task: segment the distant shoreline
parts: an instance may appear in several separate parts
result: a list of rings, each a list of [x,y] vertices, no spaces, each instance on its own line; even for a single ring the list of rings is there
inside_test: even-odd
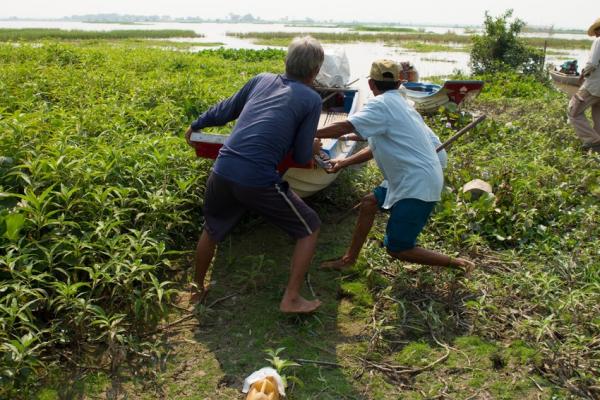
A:
[[[282,24],[290,26],[315,27],[369,27],[375,29],[380,29],[388,27],[393,29],[408,27],[417,28],[432,27],[477,30],[482,29],[482,25],[464,24],[407,23],[399,22],[390,22],[380,23],[360,21],[342,21],[292,20],[283,19],[277,20],[264,20],[257,18],[235,20],[227,19],[205,19],[193,17],[176,18],[170,17],[138,16],[112,16],[108,18],[102,14],[97,15],[65,17],[57,18],[24,18],[16,17],[0,18],[0,21],[71,22],[117,24],[169,23],[189,23],[252,24]],[[524,33],[572,34],[586,34],[586,30],[572,27],[560,27],[527,25],[523,30]]]

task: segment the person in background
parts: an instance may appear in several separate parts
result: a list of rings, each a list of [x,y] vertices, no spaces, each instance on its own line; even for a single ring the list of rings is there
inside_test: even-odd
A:
[[[584,151],[588,151],[600,153],[600,17],[588,28],[588,35],[595,37],[591,49],[590,56],[581,73],[579,80],[581,87],[571,99],[568,108],[568,117],[570,122],[573,126],[577,135],[582,142]],[[593,127],[590,124],[585,115],[585,111],[589,108],[591,108]]]
[[[371,228],[378,209],[390,211],[384,242],[389,255],[401,260],[425,265],[455,267],[469,271],[475,264],[465,259],[452,257],[416,246],[417,237],[425,225],[436,203],[440,198],[443,185],[442,165],[446,162],[445,150],[436,155],[436,146],[441,142],[425,123],[417,111],[410,107],[398,89],[400,85],[398,64],[389,60],[378,60],[372,63],[368,84],[375,97],[366,104],[364,108],[344,121],[319,129],[316,136],[320,138],[367,139],[369,146],[348,158],[331,160],[331,173],[351,165],[364,162],[374,158],[384,177],[384,182],[371,193],[362,199],[359,215],[350,246],[341,258],[323,263],[322,268],[344,269],[354,264]]]
[[[290,151],[296,163],[306,164],[320,148],[318,141],[313,141],[321,111],[321,97],[310,86],[319,71],[324,59],[324,52],[320,43],[313,37],[294,38],[289,46],[283,75],[267,73],[259,74],[246,83],[237,93],[206,111],[190,126],[186,133],[188,144],[192,145],[190,139],[192,132],[206,127],[223,125],[237,119],[235,127],[221,149],[206,184],[206,190],[203,209],[205,224],[196,248],[195,259],[195,283],[198,288],[192,293],[191,302],[201,301],[207,288],[204,282],[217,246],[233,228],[247,210],[255,211],[296,239],[296,245],[292,256],[290,277],[279,307],[283,313],[310,313],[320,306],[320,300],[307,300],[300,295],[300,290],[314,253],[321,222],[316,212],[306,205],[289,187],[276,170],[277,166]]]

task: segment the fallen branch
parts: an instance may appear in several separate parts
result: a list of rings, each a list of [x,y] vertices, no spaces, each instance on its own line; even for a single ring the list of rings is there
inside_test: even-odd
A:
[[[146,333],[143,337],[149,336],[169,329],[181,323],[196,317],[196,313],[191,313],[180,318],[175,321],[163,326],[158,328],[151,332]],[[205,307],[208,308],[212,308],[217,304],[230,298],[238,295],[238,293],[234,293],[217,299]]]
[[[445,346],[446,352],[443,356],[427,365],[423,367],[417,368],[410,368],[406,366],[383,363],[379,364],[368,360],[357,357],[360,360],[371,366],[375,369],[384,372],[390,373],[396,375],[415,375],[431,369],[438,364],[445,361],[449,356],[451,351],[449,347]]]
[[[91,370],[109,372],[110,370],[108,366],[103,367],[101,366],[86,365],[82,365],[78,363],[66,354],[62,353],[61,355],[76,367],[80,369]]]
[[[544,392],[543,391],[542,387],[538,384],[536,380],[535,380],[531,377],[529,377],[529,378],[535,385],[539,390],[540,392]]]
[[[338,363],[325,361],[317,360],[298,359],[294,359],[294,361],[300,364],[311,364],[329,366],[338,368],[342,368],[342,365]]]
[[[211,308],[215,306],[215,305],[228,299],[234,297],[238,295],[238,293],[234,293],[217,299],[208,305],[207,308]]]

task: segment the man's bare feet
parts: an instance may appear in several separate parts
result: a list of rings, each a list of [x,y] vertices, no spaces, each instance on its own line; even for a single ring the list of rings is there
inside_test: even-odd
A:
[[[338,259],[325,261],[321,263],[320,268],[323,269],[330,269],[341,270],[349,268],[354,265],[355,261],[356,261],[345,255]]]
[[[195,285],[190,289],[191,294],[189,299],[189,303],[190,305],[194,305],[203,303],[206,299],[210,286],[208,285],[203,286],[205,287],[199,288]]]
[[[460,258],[453,258],[452,260],[451,267],[455,267],[461,269],[466,275],[470,275],[470,274],[473,270],[475,267],[475,263],[469,260]]]
[[[279,307],[281,312],[286,313],[310,313],[314,311],[322,304],[320,300],[317,299],[313,300],[307,300],[300,296],[297,296],[293,298],[286,295],[284,295]]]

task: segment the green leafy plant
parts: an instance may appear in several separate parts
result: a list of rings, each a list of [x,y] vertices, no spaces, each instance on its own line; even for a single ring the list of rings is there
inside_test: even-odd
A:
[[[270,358],[265,358],[278,373],[281,377],[283,382],[284,387],[287,388],[289,380],[301,386],[302,386],[303,382],[298,378],[294,375],[289,375],[287,371],[291,368],[300,367],[301,365],[293,361],[288,360],[280,357],[279,355],[286,349],[282,347],[275,349],[266,349],[265,352]]]

